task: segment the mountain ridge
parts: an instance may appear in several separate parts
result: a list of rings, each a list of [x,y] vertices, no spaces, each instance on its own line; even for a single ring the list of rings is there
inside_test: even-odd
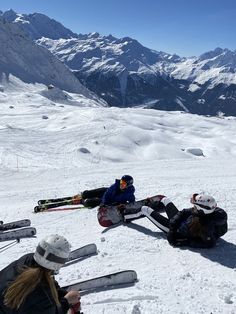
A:
[[[61,32],[60,39],[41,37],[32,37],[38,45],[43,46],[69,67],[75,74],[82,84],[102,98],[112,106],[124,107],[143,106],[147,108],[166,110],[182,110],[193,113],[215,115],[219,114],[236,115],[236,51],[231,51],[226,48],[219,48],[202,54],[198,57],[182,58],[177,55],[154,50],[143,46],[135,39],[129,37],[117,38],[111,35],[103,36],[96,32],[88,34],[76,34],[72,37],[63,34],[67,29]],[[27,15],[21,15],[21,23],[15,18],[14,23],[20,23],[22,28],[26,26],[22,21],[22,16],[28,21]],[[29,28],[24,30],[30,32]],[[51,19],[44,16],[44,19]],[[33,32],[28,35],[33,36]]]

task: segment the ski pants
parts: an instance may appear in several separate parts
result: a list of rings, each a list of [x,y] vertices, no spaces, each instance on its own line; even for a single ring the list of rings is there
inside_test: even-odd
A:
[[[138,218],[138,217],[142,217],[146,216],[149,220],[161,230],[168,234],[169,230],[169,222],[171,218],[172,218],[179,212],[175,205],[166,197],[164,199],[156,204],[155,209],[148,207],[148,211],[140,211],[134,214],[132,214],[124,215],[124,219],[128,222]],[[167,217],[163,216],[159,212],[164,209],[167,215]]]
[[[100,188],[89,190],[85,190],[82,194],[82,201],[84,205],[84,206],[89,207],[95,207],[100,205],[102,198],[104,194],[108,188],[106,187],[102,187]]]

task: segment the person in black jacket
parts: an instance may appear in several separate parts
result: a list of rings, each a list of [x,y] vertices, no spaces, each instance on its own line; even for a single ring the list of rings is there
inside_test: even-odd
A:
[[[60,288],[53,276],[64,265],[68,258],[70,253],[70,245],[64,237],[57,235],[52,235],[40,241],[36,249],[35,253],[30,253],[23,256],[19,259],[11,263],[7,267],[0,271],[0,313],[9,314],[66,314],[70,307],[80,309],[80,295],[78,291],[72,291],[68,292]]]
[[[191,201],[193,207],[179,211],[167,196],[159,195],[160,201],[156,204],[155,209],[147,206],[143,206],[140,212],[135,214],[124,215],[124,221],[131,221],[139,215],[141,216],[145,216],[159,228],[167,234],[167,238],[170,244],[174,246],[181,246],[186,245],[197,248],[207,248],[214,247],[217,239],[224,235],[228,231],[227,219],[227,215],[225,211],[217,206],[215,199],[212,196],[203,194],[193,194]],[[165,217],[158,212],[163,209],[165,210],[168,218]]]

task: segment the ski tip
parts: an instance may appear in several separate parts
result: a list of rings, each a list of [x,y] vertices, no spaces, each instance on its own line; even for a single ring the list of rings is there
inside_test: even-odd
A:
[[[34,235],[36,235],[37,231],[36,232],[36,228],[32,228],[31,234]]]
[[[39,206],[35,206],[34,208],[34,212],[37,213],[39,212]]]
[[[34,209],[35,214],[36,213],[44,211],[42,210],[44,209],[40,206],[35,206]]]
[[[19,238],[30,237],[35,236],[37,232],[36,228],[32,227],[24,227],[26,228],[17,229],[17,231],[21,232],[21,231],[25,232],[24,231],[28,232],[24,235],[24,233],[22,237],[20,234],[20,236],[16,238]]]
[[[128,277],[129,277],[131,281],[135,282],[139,280],[138,279],[137,272],[134,270],[123,270],[125,271],[121,271],[120,273],[124,273],[125,274],[126,272],[127,276]]]
[[[132,270],[131,271],[133,274],[134,281],[138,281],[138,277],[136,271]]]

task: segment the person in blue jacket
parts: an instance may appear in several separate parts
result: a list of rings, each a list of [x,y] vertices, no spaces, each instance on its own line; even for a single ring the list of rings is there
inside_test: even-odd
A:
[[[135,202],[135,197],[134,195],[135,189],[133,185],[133,177],[129,175],[123,175],[120,179],[116,179],[114,184],[109,187],[103,187],[91,190],[86,190],[82,192],[81,196],[82,198],[81,203],[86,207],[92,208],[98,206],[104,205],[121,204],[129,202]]]
[[[135,201],[135,194],[134,196],[135,189],[133,185],[133,178],[129,175],[124,175],[120,180],[116,179],[114,184],[111,185],[106,191],[103,196],[101,201],[101,205],[122,204],[133,202]]]
[[[107,227],[118,223],[123,220],[122,211],[127,203],[135,203],[135,189],[133,185],[133,180],[132,176],[128,175],[124,175],[120,180],[116,179],[115,183],[108,188],[106,190],[102,198],[98,211],[98,221],[103,227]]]

